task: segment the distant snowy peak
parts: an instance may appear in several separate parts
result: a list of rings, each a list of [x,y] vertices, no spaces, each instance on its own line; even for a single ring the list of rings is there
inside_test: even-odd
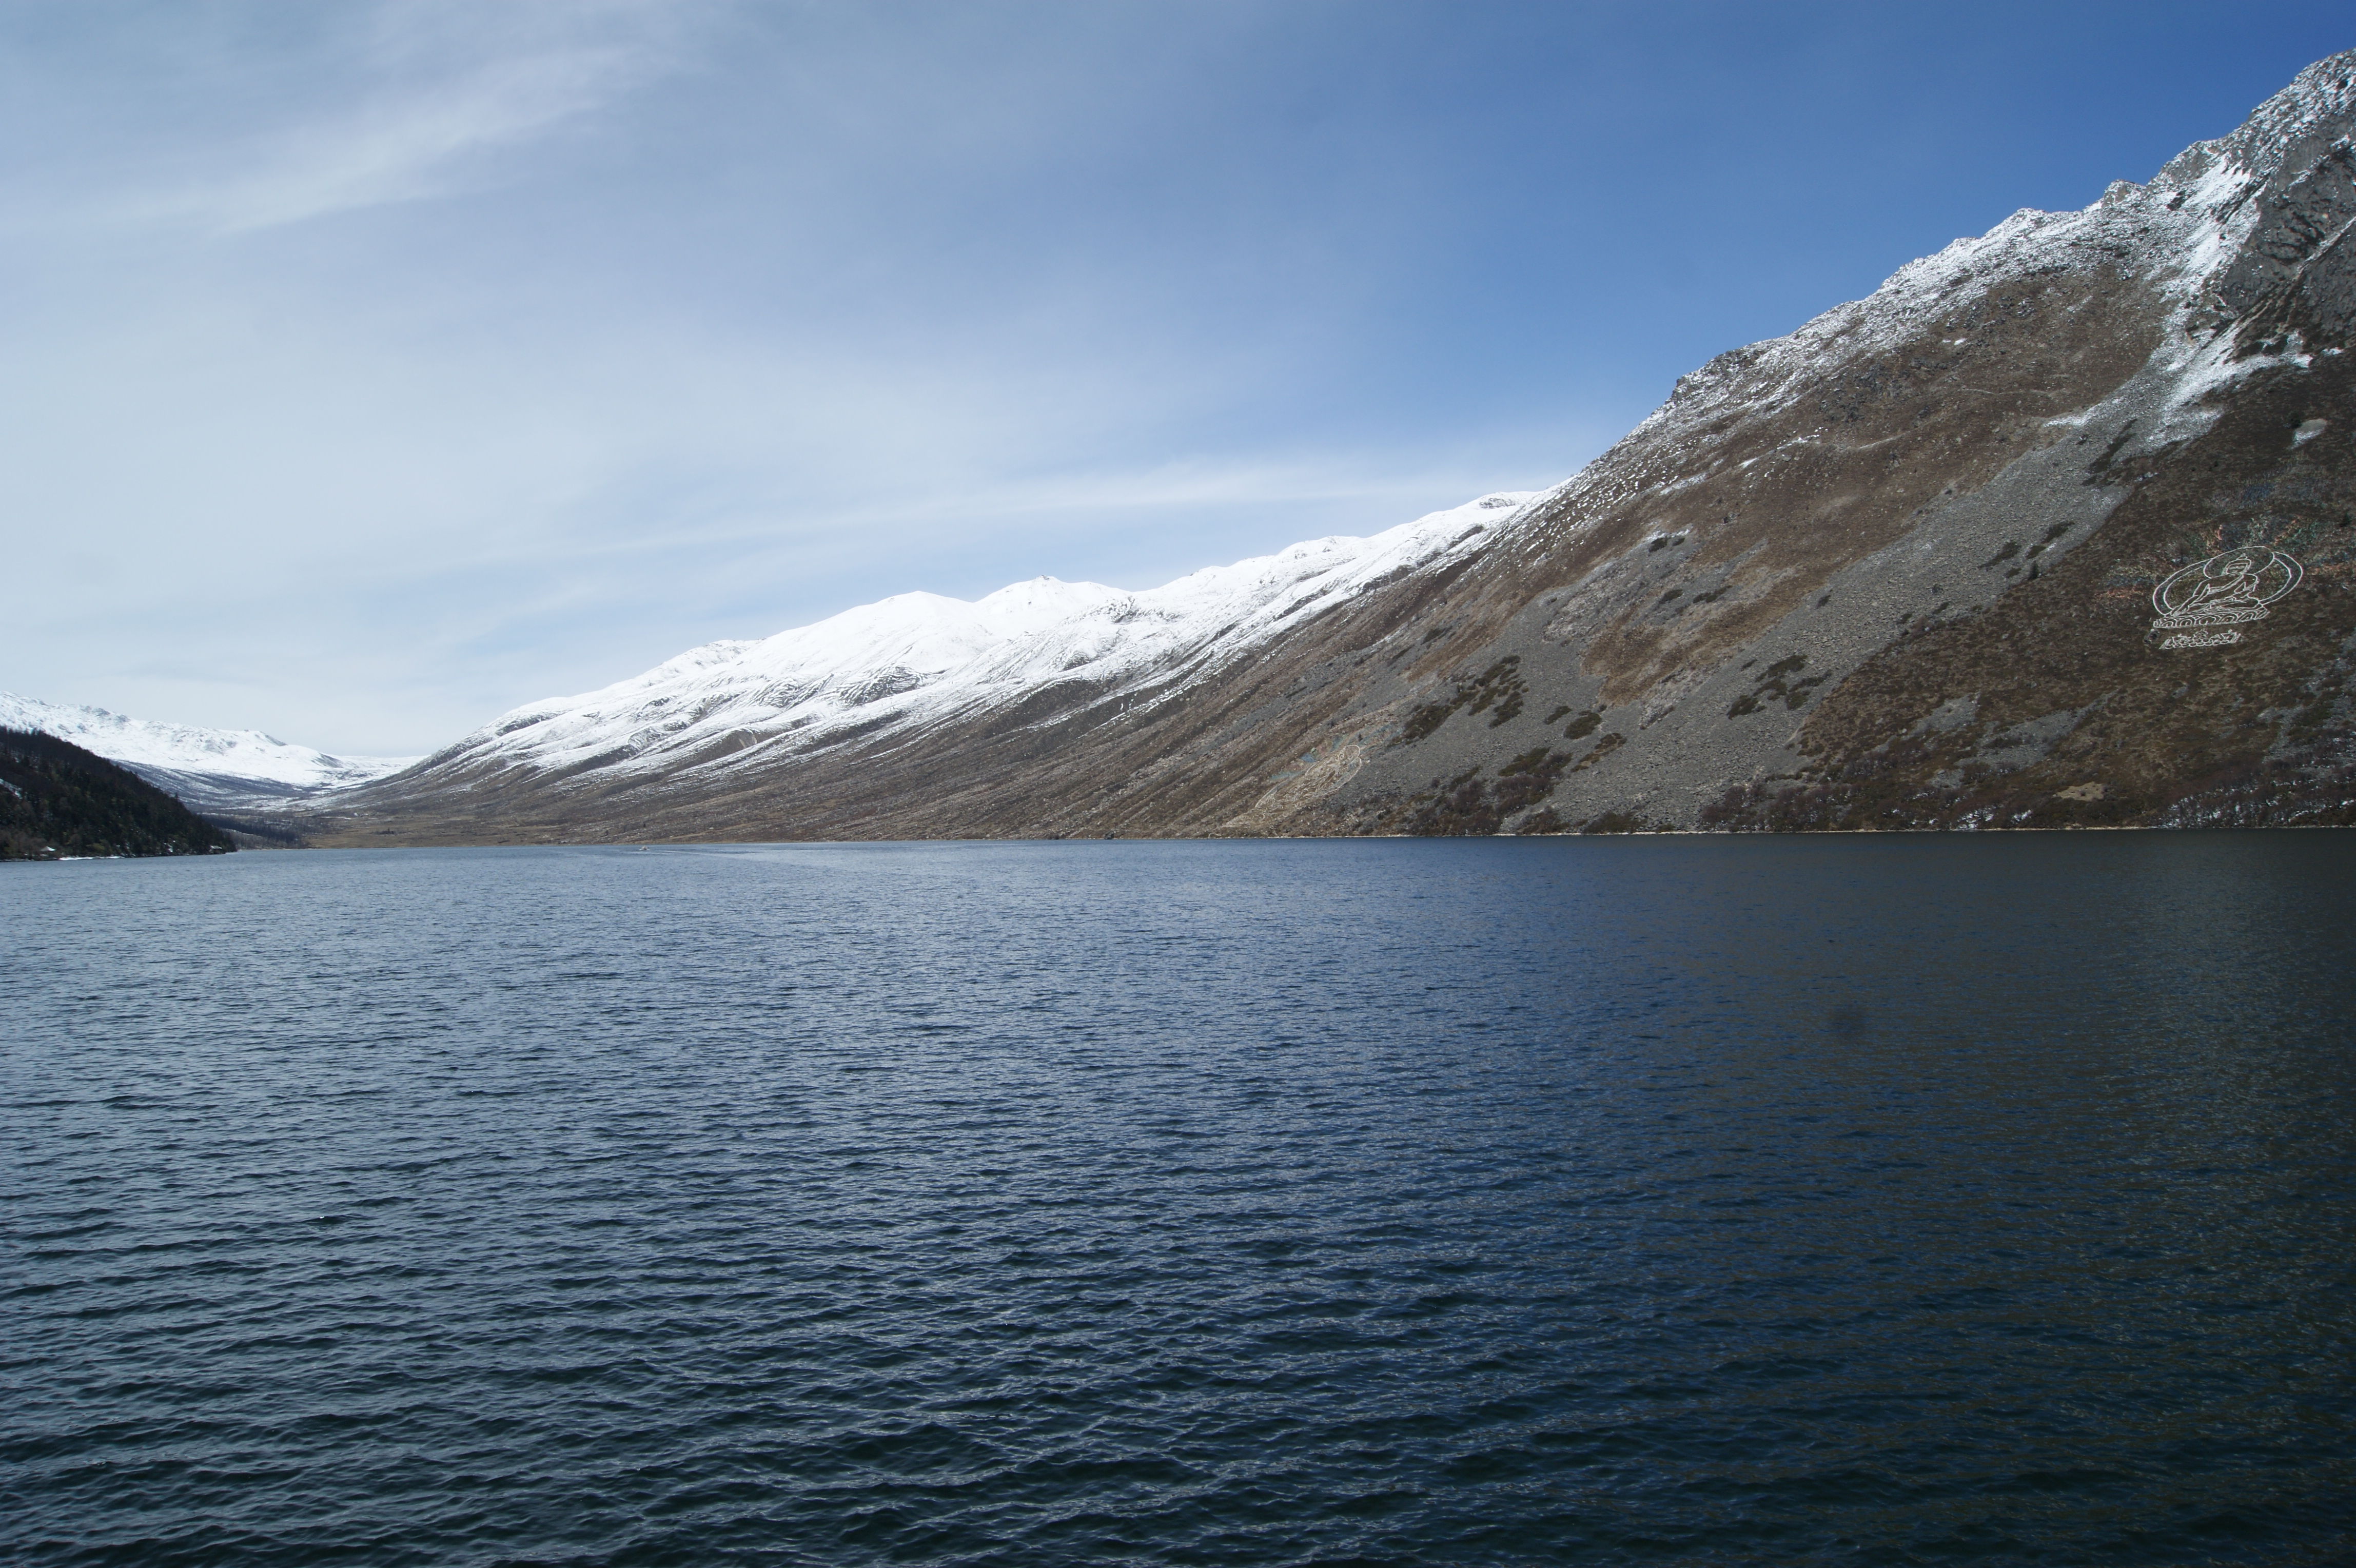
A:
[[[702,766],[730,768],[847,738],[1012,705],[1045,688],[1081,681],[1106,693],[1164,691],[1206,674],[1296,624],[1402,572],[1432,566],[1487,543],[1537,492],[1496,492],[1366,538],[1335,537],[1301,542],[1275,554],[1200,570],[1158,588],[1136,592],[1042,576],[1012,585],[970,602],[926,592],[902,594],[759,640],[718,641],[689,650],[634,678],[579,696],[550,699],[514,710],[428,760],[430,768],[650,773]]]
[[[119,764],[200,810],[249,809],[353,786],[390,775],[418,760],[413,757],[341,757],[284,742],[255,730],[222,730],[137,719],[93,707],[52,703],[0,691],[0,726],[50,735]]]

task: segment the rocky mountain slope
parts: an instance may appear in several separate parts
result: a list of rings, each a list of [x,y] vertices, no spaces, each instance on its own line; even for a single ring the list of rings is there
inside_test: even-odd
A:
[[[228,731],[132,718],[99,708],[48,703],[0,691],[0,726],[53,736],[116,763],[202,812],[240,812],[271,810],[315,795],[363,783],[412,765],[417,757],[339,757],[281,741],[254,730]]]
[[[1543,496],[1495,496],[1366,541],[1325,541],[1140,595],[1041,580],[970,605],[912,595],[756,644],[714,644],[601,693],[520,709],[407,771],[346,793],[312,831],[330,843],[1082,834],[1457,832],[2339,822],[2351,816],[2348,675],[2356,658],[2356,398],[2347,350],[2356,291],[2346,237],[2356,222],[2356,51],[2313,66],[2231,136],[2191,147],[2143,186],[2122,181],[2083,212],[2028,212],[1902,270],[1869,297],[1707,364],[1605,456]]]

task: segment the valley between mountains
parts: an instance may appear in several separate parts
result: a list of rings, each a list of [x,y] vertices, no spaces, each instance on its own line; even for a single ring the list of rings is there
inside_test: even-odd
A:
[[[1057,836],[1347,834],[2298,824],[2356,821],[2349,676],[2356,665],[2356,51],[2312,66],[2227,138],[2193,145],[2143,185],[2121,181],[2083,211],[2027,212],[1901,270],[1870,296],[1704,365],[1611,451],[1552,491],[1491,495],[1364,540],[1320,540],[1140,594],[1041,578],[969,603],[910,594],[759,641],[712,643],[604,691],[523,706],[412,766],[275,801],[285,830],[317,844]]]

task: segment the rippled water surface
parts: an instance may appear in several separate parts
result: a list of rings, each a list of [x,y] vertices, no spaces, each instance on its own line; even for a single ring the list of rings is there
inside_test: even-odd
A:
[[[70,1563],[2329,1563],[2354,1558],[2356,834],[1902,839],[1080,843],[326,853],[0,867],[6,1010],[0,1022],[0,1558]]]

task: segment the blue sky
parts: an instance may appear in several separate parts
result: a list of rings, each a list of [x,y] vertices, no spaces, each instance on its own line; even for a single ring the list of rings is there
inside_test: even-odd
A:
[[[706,639],[766,634],[913,587],[969,597],[1038,573],[1139,586],[1312,536],[1369,532],[1493,489],[1539,488],[1571,474],[1717,351],[1779,333],[2020,207],[2075,208],[2238,121],[2308,62],[2356,42],[2345,5],[1529,5],[1457,0],[728,4],[721,0],[426,0],[300,7],[262,0],[0,4],[0,520],[18,576],[0,636],[0,688],[367,753],[427,750],[520,701],[605,684]]]

